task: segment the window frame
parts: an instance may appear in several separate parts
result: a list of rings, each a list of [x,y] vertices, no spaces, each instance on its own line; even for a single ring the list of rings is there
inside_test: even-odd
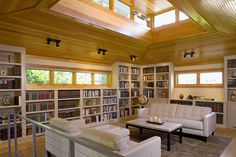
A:
[[[223,80],[224,76],[224,72],[222,68],[218,69],[212,69],[196,70],[191,70],[179,71],[175,71],[174,74],[174,84],[175,88],[223,88],[224,86],[224,82]],[[215,72],[222,72],[222,84],[200,84],[200,74],[203,73],[207,73],[210,72],[208,73]],[[196,73],[197,75],[197,83],[195,84],[178,84],[178,74],[186,74],[188,73]]]
[[[50,69],[42,68],[35,68],[27,67],[25,71],[25,77],[26,79],[25,80],[26,84],[33,85],[47,85],[51,84],[52,80],[51,79],[51,70]],[[28,83],[27,75],[27,71],[28,69],[31,70],[40,70],[49,71],[49,83]]]
[[[61,67],[55,67],[40,65],[27,65],[26,69],[39,70],[49,70],[50,78],[50,82],[49,84],[37,83],[28,83],[26,82],[26,88],[32,89],[37,88],[65,88],[63,87],[70,88],[84,88],[103,87],[112,87],[112,71],[100,70],[96,70],[90,69],[92,70],[86,69],[73,68],[67,67],[69,68]],[[72,84],[58,84],[54,83],[54,71],[59,71],[72,72]],[[91,73],[91,84],[77,84],[77,79],[76,74],[77,72],[86,73],[86,72]],[[97,85],[94,81],[94,74],[97,73],[105,73],[108,75],[107,84]],[[27,80],[27,74],[25,73],[26,80]]]

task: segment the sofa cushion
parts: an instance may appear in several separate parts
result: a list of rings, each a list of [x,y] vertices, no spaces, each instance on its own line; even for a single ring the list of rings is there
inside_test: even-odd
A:
[[[119,151],[128,147],[127,139],[123,138],[120,136],[113,134],[109,132],[105,132],[104,130],[100,130],[92,128],[85,128],[83,129],[82,130],[80,136],[81,137],[85,139],[87,139],[101,145],[108,147],[114,150],[118,150]]]
[[[193,120],[203,120],[204,116],[211,113],[211,108],[207,107],[191,106],[181,105],[177,105],[176,110],[176,118],[179,118]]]
[[[156,112],[157,106],[159,104],[155,103],[151,103],[149,111],[149,114],[152,116],[156,116]]]
[[[202,121],[194,120],[185,119],[177,118],[169,118],[168,121],[170,122],[179,123],[183,125],[183,128],[186,128],[198,130],[203,130],[203,123]]]
[[[123,137],[127,137],[131,134],[130,133],[129,129],[123,128],[120,127],[107,124],[105,125],[103,125],[94,127],[94,129],[101,130],[106,131],[104,132],[109,132],[116,135]]]
[[[176,110],[176,106],[178,105],[174,104],[168,104],[158,103],[156,109],[156,115],[163,117],[175,117]]]
[[[85,121],[83,118],[82,120],[80,119],[78,120],[68,121],[64,119],[58,118],[52,118],[49,123],[51,126],[55,127],[64,131],[70,132],[74,132],[78,133],[81,129],[82,128],[85,126]]]

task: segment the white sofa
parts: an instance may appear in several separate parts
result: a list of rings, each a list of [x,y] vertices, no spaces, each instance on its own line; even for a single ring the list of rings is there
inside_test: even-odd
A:
[[[161,157],[161,141],[160,137],[155,136],[139,143],[133,142],[129,140],[129,139],[125,137],[125,138],[117,134],[113,134],[112,132],[108,132],[105,130],[100,130],[92,128],[85,128],[84,130],[83,128],[79,138],[81,138],[85,140],[85,141],[89,141],[90,146],[97,148],[103,148],[108,149],[118,155],[125,157]],[[75,146],[75,156],[78,157],[109,157],[113,155],[105,155],[90,148],[80,144],[76,143]]]
[[[216,128],[216,114],[208,107],[190,106],[173,104],[157,103],[151,103],[149,107],[138,109],[138,117],[145,118],[149,118],[153,116],[156,116],[160,117],[166,121],[179,123],[183,125],[183,133],[191,134],[200,136],[205,137],[203,141],[207,141],[207,137],[209,137],[212,133],[213,135]]]
[[[115,143],[118,141],[125,142],[122,149],[116,150],[112,149],[111,151],[115,151],[119,155],[130,157],[160,157],[161,151],[161,143],[159,137],[154,137],[146,140],[140,143],[136,143],[129,140],[129,135],[130,133],[128,129],[110,125],[106,123],[88,124],[85,125],[85,121],[83,120],[68,121],[63,119],[58,118],[54,118],[50,120],[50,126],[56,129],[61,131],[71,137],[76,138],[82,138],[88,140],[99,149],[101,145],[107,149],[111,149],[110,145],[103,145],[105,144],[100,142],[105,141],[109,143]],[[69,140],[53,132],[46,130],[45,137],[45,142],[47,153],[47,157],[53,155],[57,157],[70,157],[71,153],[75,154],[75,157],[104,157],[104,155],[85,146],[77,143],[73,143],[72,145],[74,149],[70,149],[71,144]],[[143,150],[151,152],[149,156],[145,153],[142,153]],[[92,139],[100,139],[100,141],[95,141]],[[75,153],[70,151],[75,150]]]

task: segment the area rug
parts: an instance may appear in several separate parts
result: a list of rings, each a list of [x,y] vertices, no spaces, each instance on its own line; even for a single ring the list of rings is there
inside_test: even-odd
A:
[[[223,152],[229,143],[231,142],[232,138],[225,137],[214,135],[216,136],[211,136],[209,137],[207,142],[204,142],[198,139],[190,137],[184,136],[183,137],[183,141],[181,145],[178,140],[179,140],[178,136],[176,135],[171,136],[171,150],[167,151],[166,139],[166,135],[165,134],[161,134],[154,131],[147,130],[143,130],[143,132],[141,135],[137,129],[133,129],[132,128],[130,137],[132,141],[140,142],[153,136],[160,136],[162,140],[162,146],[161,144],[162,149],[161,156],[164,157],[220,157],[220,156]]]

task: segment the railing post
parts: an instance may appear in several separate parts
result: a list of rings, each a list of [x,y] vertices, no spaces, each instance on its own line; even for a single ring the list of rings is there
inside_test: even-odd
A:
[[[33,157],[36,157],[36,125],[32,123],[33,135]]]
[[[17,129],[16,116],[16,112],[14,115],[14,154],[15,152],[14,157],[17,157],[18,156],[17,145]]]
[[[75,149],[74,142],[70,140],[69,141],[69,157],[75,157]]]
[[[8,157],[11,157],[11,126],[10,117],[10,113],[7,113],[8,129]]]

